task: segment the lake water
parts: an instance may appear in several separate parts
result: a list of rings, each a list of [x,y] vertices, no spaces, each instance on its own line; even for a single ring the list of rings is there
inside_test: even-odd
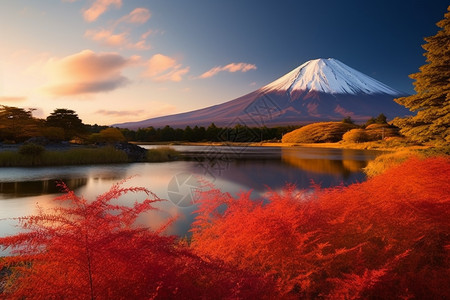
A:
[[[0,237],[18,232],[17,222],[10,219],[35,213],[37,205],[44,208],[52,207],[54,198],[59,195],[59,190],[56,186],[56,180],[62,180],[79,195],[92,200],[98,195],[107,191],[115,182],[131,177],[124,186],[140,186],[148,188],[160,198],[168,200],[157,204],[159,211],[146,214],[140,221],[155,229],[171,216],[178,216],[177,220],[168,230],[169,234],[186,235],[194,216],[196,191],[200,188],[199,180],[205,180],[223,191],[235,194],[241,191],[253,190],[253,197],[260,197],[266,190],[267,186],[274,190],[279,190],[288,183],[295,183],[299,189],[308,189],[313,181],[324,187],[328,187],[342,184],[346,185],[366,179],[361,169],[381,152],[374,151],[318,148],[247,147],[171,146],[177,150],[186,153],[191,160],[159,163],[140,163],[109,165],[27,168],[0,168]],[[125,203],[144,200],[146,195],[136,194],[129,194],[120,199]],[[158,146],[144,146],[149,149]]]

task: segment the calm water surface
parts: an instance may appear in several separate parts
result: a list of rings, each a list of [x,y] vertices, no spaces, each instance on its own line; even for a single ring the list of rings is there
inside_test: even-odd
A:
[[[178,216],[177,222],[168,230],[170,234],[186,235],[194,217],[192,213],[195,209],[195,191],[199,189],[199,179],[206,180],[222,190],[235,194],[241,191],[253,190],[253,197],[260,197],[265,191],[267,186],[275,190],[280,189],[288,183],[295,183],[299,189],[308,189],[312,181],[326,187],[363,181],[365,177],[361,170],[368,162],[376,157],[381,152],[356,150],[316,148],[247,147],[171,146],[191,157],[189,161],[181,161],[158,163],[135,163],[131,164],[34,168],[0,168],[0,237],[17,232],[16,221],[9,219],[35,213],[37,205],[45,208],[54,206],[52,199],[59,195],[59,190],[56,185],[56,180],[62,180],[79,195],[92,200],[98,195],[105,192],[116,182],[131,177],[124,185],[129,186],[140,186],[148,188],[160,198],[168,200],[156,205],[161,211],[148,213],[140,221],[155,228],[172,216]],[[145,195],[137,194],[129,194],[120,199],[124,203],[131,203],[145,199]],[[157,146],[144,146],[150,148]]]

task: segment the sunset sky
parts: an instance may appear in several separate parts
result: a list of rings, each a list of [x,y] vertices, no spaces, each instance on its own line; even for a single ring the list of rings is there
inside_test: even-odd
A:
[[[56,108],[68,108],[76,111],[84,123],[106,125],[187,111],[225,102],[250,92],[274,80],[310,59],[332,57],[398,90],[413,93],[412,81],[407,75],[416,72],[425,61],[422,47],[424,37],[434,35],[438,29],[434,24],[442,19],[449,3],[443,0],[378,1],[342,0],[295,1],[229,0],[224,1],[192,0],[1,0],[0,5],[0,104],[36,109],[34,116],[45,117]]]

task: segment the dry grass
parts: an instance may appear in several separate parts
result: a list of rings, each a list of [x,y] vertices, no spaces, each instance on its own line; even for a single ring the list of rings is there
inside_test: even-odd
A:
[[[413,156],[418,156],[418,153],[415,151],[406,149],[408,150],[404,150],[391,153],[384,154],[379,156],[375,159],[369,162],[367,166],[363,169],[368,177],[373,177],[380,174],[384,173],[388,169],[401,164],[409,158]]]
[[[112,147],[103,147],[101,148],[81,148],[58,151],[44,151],[42,154],[34,156],[21,154],[19,151],[8,151],[0,152],[0,167],[15,167],[19,166],[23,167],[32,166],[48,166],[71,165],[99,164],[120,163],[124,163],[128,161],[128,158],[125,152],[115,149]]]
[[[174,149],[170,147],[159,147],[155,149],[149,149],[147,153],[147,161],[150,162],[162,162],[169,161],[177,159],[180,155],[181,154]]]
[[[321,143],[336,142],[340,141],[345,133],[350,130],[358,127],[357,125],[340,122],[321,122],[319,123],[314,123],[300,128],[288,133],[283,136],[282,141],[284,143]]]

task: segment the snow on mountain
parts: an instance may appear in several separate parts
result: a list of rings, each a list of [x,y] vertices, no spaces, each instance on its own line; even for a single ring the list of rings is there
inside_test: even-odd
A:
[[[151,127],[163,127],[167,125],[176,128],[183,128],[187,126],[207,126],[214,122],[218,126],[226,126],[231,127],[237,124],[246,125],[250,127],[290,125],[296,125],[322,121],[339,121],[348,116],[354,120],[361,123],[382,113],[386,115],[388,119],[411,114],[409,110],[393,101],[394,98],[406,95],[354,69],[335,59],[317,59],[306,62],[280,78],[265,86],[248,94],[224,103],[188,112],[154,118],[136,122],[131,122],[112,125],[119,127],[133,129]]]
[[[397,96],[402,93],[344,64],[336,59],[330,58],[328,59],[317,59],[308,61],[280,78],[262,88],[266,92],[275,91],[287,91],[290,93],[293,91],[312,91],[321,92],[329,94],[385,94]]]

